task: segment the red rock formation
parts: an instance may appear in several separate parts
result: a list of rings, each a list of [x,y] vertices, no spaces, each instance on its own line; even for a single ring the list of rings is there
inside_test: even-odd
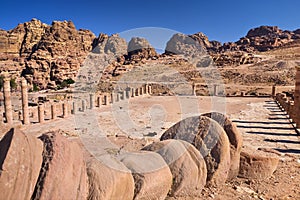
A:
[[[29,22],[24,23],[9,31],[0,31],[0,71],[9,71],[12,76],[19,77],[24,76],[30,84],[36,84],[40,89],[45,88],[48,86],[59,84],[64,80],[69,78],[74,79],[80,66],[84,62],[85,57],[92,47],[92,43],[95,38],[94,34],[87,30],[77,30],[72,22],[65,21],[61,22],[54,21],[51,26],[44,24],[38,20],[34,19]]]
[[[83,156],[83,152],[81,147],[77,143],[69,141],[58,132],[50,132],[42,135],[40,138],[44,143],[43,160],[42,168],[39,172],[39,177],[33,194],[31,199],[37,199],[41,200],[45,199],[86,199],[88,194],[88,181],[85,162]]]
[[[40,169],[42,164],[42,159],[43,145],[41,141],[37,138],[30,135],[25,134],[19,130],[15,129],[12,129],[4,135],[0,142],[0,189],[1,193],[0,198],[1,200],[14,199],[30,199],[34,191],[35,186],[38,178]]]

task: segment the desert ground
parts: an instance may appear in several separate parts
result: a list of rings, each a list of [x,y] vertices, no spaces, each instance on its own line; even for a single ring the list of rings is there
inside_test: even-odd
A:
[[[127,151],[136,151],[150,143],[159,139],[162,133],[175,123],[189,115],[194,115],[201,114],[215,110],[219,111],[223,110],[237,126],[243,137],[243,144],[258,149],[276,154],[281,158],[277,169],[270,179],[262,180],[250,180],[242,178],[237,178],[221,187],[206,187],[201,194],[191,197],[185,197],[182,199],[296,199],[300,199],[300,138],[292,124],[287,117],[285,112],[281,110],[273,99],[269,98],[247,97],[187,97],[165,96],[145,96],[131,99],[125,101],[121,104],[117,104],[102,106],[93,110],[96,114],[99,126],[99,131],[105,133],[110,142]],[[72,140],[80,141],[83,130],[81,130],[75,122],[77,116],[73,115],[65,119],[58,119],[54,121],[47,121],[43,124],[37,124],[21,127],[25,133],[37,135],[42,132],[59,129]],[[120,120],[120,111],[127,113],[127,119]],[[126,129],[125,126],[130,120],[133,126]]]

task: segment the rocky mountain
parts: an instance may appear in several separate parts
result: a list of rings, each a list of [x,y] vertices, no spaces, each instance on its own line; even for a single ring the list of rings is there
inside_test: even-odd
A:
[[[204,46],[209,53],[213,58],[216,65],[219,66],[225,66],[247,64],[254,64],[262,60],[254,55],[261,52],[265,52],[298,42],[300,41],[300,28],[294,31],[282,30],[275,26],[261,26],[256,28],[249,30],[246,36],[241,38],[235,42],[229,42],[222,44],[217,41],[209,41],[207,37],[201,32],[191,35],[191,37],[199,42],[203,46]]]
[[[59,22],[55,20],[51,25],[47,25],[36,19],[32,19],[31,21],[23,24],[20,24],[15,28],[9,31],[0,30],[0,71],[8,71],[12,76],[17,77],[24,76],[30,84],[42,89],[47,88],[55,88],[57,84],[61,83],[67,79],[74,79],[79,68],[88,52],[91,51],[93,42],[96,37],[91,31],[85,30],[77,30],[72,22],[68,21]]]
[[[261,52],[267,51],[281,46],[296,41],[300,40],[300,28],[294,31],[282,30],[275,26],[261,26],[256,28],[249,30],[246,36],[241,38],[235,42],[229,42],[222,44],[217,41],[209,41],[207,37],[201,32],[191,35],[191,37],[198,41],[201,45],[205,46],[208,51],[214,53],[220,53],[228,51],[243,51],[248,53]]]

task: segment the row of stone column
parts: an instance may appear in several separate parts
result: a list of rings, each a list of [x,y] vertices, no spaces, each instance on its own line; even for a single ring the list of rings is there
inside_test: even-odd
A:
[[[29,107],[28,102],[28,92],[27,83],[24,77],[21,81],[21,89],[22,109],[21,114],[18,119],[22,121],[24,125],[30,124],[30,117],[33,117],[34,113],[38,113],[37,114],[38,123],[43,123],[45,120],[45,107],[50,107],[51,119],[55,119],[60,116],[60,117],[65,118],[71,114],[75,114],[79,111],[84,112],[88,109],[93,109],[95,106],[100,107],[101,105],[105,105],[134,97],[139,96],[146,94],[152,94],[151,85],[146,84],[141,87],[137,88],[128,88],[122,91],[114,93],[100,95],[96,97],[95,94],[89,94],[88,98],[79,99],[75,99],[71,102],[69,101],[65,101],[62,103],[44,103],[34,107]],[[13,123],[13,113],[11,99],[10,79],[5,76],[3,90],[4,88],[4,111],[6,122],[7,124],[12,125]],[[1,111],[0,124],[3,123],[3,115]],[[58,106],[62,114],[58,114]],[[32,116],[29,116],[31,112]]]

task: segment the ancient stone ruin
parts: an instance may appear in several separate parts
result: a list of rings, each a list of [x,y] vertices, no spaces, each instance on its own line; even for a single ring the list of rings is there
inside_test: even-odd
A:
[[[28,93],[34,82],[42,88],[50,88],[68,78],[74,78],[82,60],[93,46],[93,54],[106,53],[107,58],[112,53],[117,55],[116,62],[107,62],[109,67],[103,71],[103,79],[112,79],[126,73],[136,65],[145,64],[155,61],[181,65],[186,60],[175,56],[183,52],[197,56],[207,50],[213,57],[207,56],[194,64],[206,68],[214,60],[217,66],[236,64],[251,64],[260,60],[251,53],[257,50],[265,51],[287,43],[287,40],[278,40],[284,33],[276,27],[262,27],[250,30],[247,36],[236,42],[222,45],[217,42],[210,42],[204,34],[198,33],[191,36],[177,34],[172,37],[168,44],[164,55],[157,54],[152,46],[144,38],[133,38],[128,45],[125,40],[116,35],[108,36],[101,33],[97,39],[91,32],[82,30],[77,31],[71,22],[53,22],[52,26],[45,25],[36,19],[10,32],[5,32],[5,39],[18,35],[25,40],[22,44],[18,39],[10,57],[19,58],[25,62],[22,71],[24,76],[18,81],[20,94],[12,91],[10,84],[11,74],[19,74],[20,70],[3,73],[3,103],[0,107],[0,189],[3,193],[0,199],[94,199],[178,199],[188,197],[197,197],[207,188],[218,188],[239,177],[250,181],[260,181],[270,178],[276,170],[280,160],[278,155],[243,145],[243,137],[236,125],[225,113],[211,112],[187,117],[164,129],[160,138],[147,141],[143,147],[133,151],[125,151],[123,145],[119,148],[111,148],[110,144],[89,138],[84,129],[78,128],[94,147],[100,148],[96,155],[86,149],[84,141],[79,139],[77,135],[71,137],[60,130],[39,132],[39,136],[24,133],[20,128],[49,124],[60,121],[65,122],[75,116],[86,118],[91,112],[101,108],[107,109],[127,100],[144,100],[156,95],[176,95],[175,92],[164,90],[158,82],[142,81],[135,87],[124,81],[120,87],[112,89],[113,83],[104,82],[100,91],[86,90],[75,90],[48,92]],[[296,128],[300,128],[300,67],[296,67],[296,84],[294,93],[277,93],[278,86],[267,86],[268,94],[246,94],[243,90],[232,94],[225,93],[223,84],[212,82],[207,85],[206,95],[213,97],[272,97],[286,113]],[[187,71],[193,75],[185,74],[192,91],[181,95],[191,99],[197,99],[204,85],[194,80],[198,78],[195,72]],[[62,59],[58,59],[58,55],[65,53],[62,47],[62,42],[72,46],[68,56],[74,57],[78,55],[78,62]],[[298,33],[288,32],[290,39],[299,37]],[[114,137],[123,137],[134,142],[136,138],[122,135]],[[39,68],[46,68],[47,76],[40,72]],[[28,41],[35,38],[35,49]],[[74,44],[70,44],[68,37],[74,38]],[[182,44],[191,41],[194,46]],[[38,37],[33,37],[33,32],[37,32]],[[50,44],[52,50],[44,48]],[[6,68],[11,63],[5,61]],[[262,42],[267,36],[267,43]],[[122,110],[123,106],[115,106]],[[20,55],[16,52],[21,48]],[[233,49],[234,53],[226,52]],[[52,43],[54,38],[58,43]],[[45,62],[46,58],[52,62]]]
[[[293,123],[295,123],[296,128],[300,128],[300,114],[299,116],[300,110],[300,70],[299,66],[296,67],[297,73],[296,71],[295,86],[295,92],[293,93],[277,93],[275,97],[275,95],[274,96],[275,99],[279,105],[287,114]],[[274,93],[275,94],[275,90],[274,88]]]

